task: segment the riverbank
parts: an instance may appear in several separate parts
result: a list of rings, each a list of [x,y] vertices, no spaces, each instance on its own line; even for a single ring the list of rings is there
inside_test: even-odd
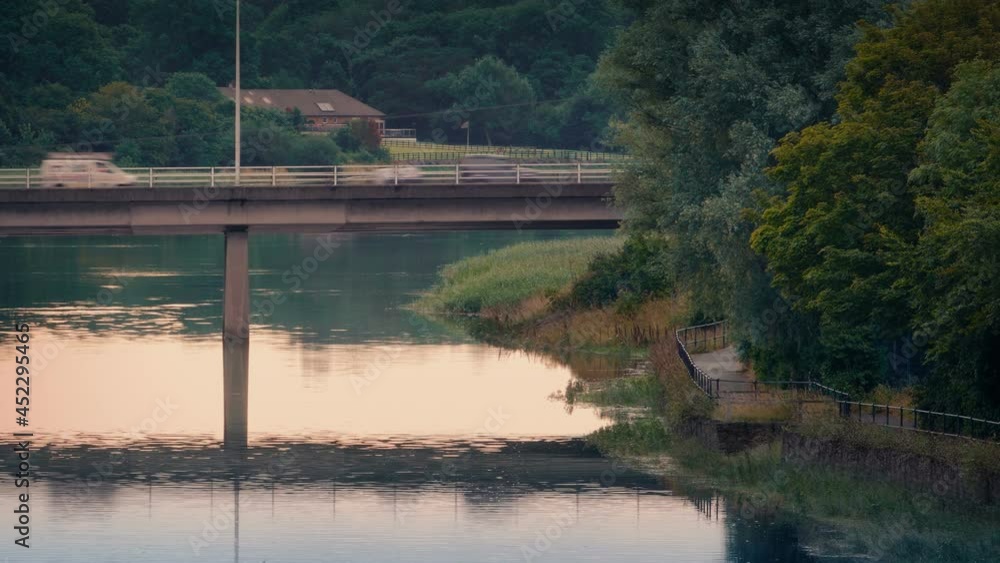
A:
[[[454,316],[444,303],[472,303],[476,300],[448,298],[455,295],[505,296],[488,307],[462,310],[462,320],[473,334],[495,343],[549,353],[585,349],[604,351],[625,345],[647,358],[644,373],[613,380],[573,381],[561,398],[569,405],[595,405],[613,423],[587,437],[603,452],[655,473],[668,475],[694,486],[711,486],[733,497],[743,516],[766,519],[792,517],[809,537],[827,538],[834,529],[835,544],[822,550],[886,561],[993,561],[1000,553],[1000,512],[996,507],[960,501],[933,488],[920,495],[887,477],[790,460],[780,437],[736,454],[722,453],[688,430],[692,421],[726,420],[733,422],[777,424],[798,436],[902,456],[929,456],[976,470],[993,470],[1000,459],[996,446],[964,443],[882,428],[848,426],[819,412],[804,416],[803,407],[781,402],[731,407],[724,412],[693,384],[676,352],[670,328],[686,322],[682,298],[658,298],[625,308],[613,305],[596,308],[581,307],[567,298],[589,271],[578,262],[564,257],[518,262],[519,257],[532,252],[533,248],[519,248],[507,253],[499,251],[482,260],[474,259],[445,268],[442,285],[421,301],[422,311]],[[549,271],[547,285],[508,280],[519,292],[495,292],[489,284],[469,283],[468,271],[492,280],[570,262],[558,279]],[[625,340],[606,336],[619,332],[609,326],[646,325],[666,328],[671,337]],[[560,245],[558,253],[590,251],[597,246]],[[602,251],[586,253],[591,259]]]
[[[521,243],[451,264],[443,269],[437,286],[414,303],[410,308],[422,314],[460,324],[476,338],[503,346],[559,355],[575,351],[603,352],[645,348],[650,342],[671,337],[672,327],[682,320],[684,312],[675,299],[650,299],[626,308],[616,306],[586,307],[572,302],[574,285],[589,275],[588,269],[595,259],[612,255],[622,250],[624,242],[620,237],[591,237],[565,240]]]

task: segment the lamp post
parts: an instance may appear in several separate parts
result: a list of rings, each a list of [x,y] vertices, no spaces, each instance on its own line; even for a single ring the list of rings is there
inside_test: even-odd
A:
[[[236,0],[236,41],[235,64],[235,99],[236,103],[235,112],[235,155],[234,164],[235,168],[234,185],[239,186],[240,182],[241,150],[241,113],[240,54],[240,1]]]

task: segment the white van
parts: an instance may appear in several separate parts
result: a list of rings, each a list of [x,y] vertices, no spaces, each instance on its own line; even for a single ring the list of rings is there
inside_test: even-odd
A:
[[[137,180],[136,176],[126,173],[111,162],[111,156],[103,153],[81,154],[64,154],[54,153],[49,155],[47,159],[42,162],[41,169],[41,182],[43,187],[94,188],[101,188],[136,185]]]

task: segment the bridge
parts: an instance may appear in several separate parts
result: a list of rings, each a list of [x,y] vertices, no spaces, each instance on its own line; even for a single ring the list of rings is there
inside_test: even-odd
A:
[[[545,166],[559,174],[515,167],[469,170],[449,165],[447,182],[432,170],[372,166],[364,175],[344,176],[344,170],[314,171],[301,176],[277,170],[241,172],[240,179],[250,185],[234,185],[237,176],[210,170],[209,182],[202,183],[204,171],[178,171],[169,176],[171,188],[156,183],[157,173],[151,172],[153,186],[79,189],[35,187],[29,179],[24,186],[0,190],[0,236],[223,234],[225,242],[223,329],[224,425],[225,444],[246,448],[248,423],[250,305],[248,236],[257,232],[407,232],[432,230],[615,229],[623,217],[611,204],[611,182],[607,172],[585,174],[582,164]]]

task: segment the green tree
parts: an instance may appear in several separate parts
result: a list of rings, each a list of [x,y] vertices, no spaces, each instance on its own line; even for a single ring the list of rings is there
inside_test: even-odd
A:
[[[914,336],[908,349],[895,360],[906,361],[926,347],[931,373],[921,395],[921,402],[931,408],[982,414],[1000,419],[1000,250],[1000,102],[1000,64],[978,60],[960,65],[954,72],[955,83],[935,107],[919,149],[920,164],[909,176],[917,198],[917,211],[924,221],[919,241],[906,263],[914,318]]]
[[[510,66],[493,56],[487,56],[460,71],[433,82],[431,88],[444,99],[451,100],[451,111],[444,114],[439,120],[439,125],[443,130],[457,132],[462,122],[471,120],[476,133],[481,132],[487,144],[513,144],[515,134],[523,122],[532,119],[532,106],[535,101],[535,94],[530,82]]]
[[[173,74],[167,81],[165,88],[174,98],[183,98],[208,102],[217,102],[224,99],[213,80],[204,74],[182,72]]]
[[[772,289],[763,261],[746,244],[753,227],[752,217],[743,210],[755,207],[754,193],[778,194],[781,186],[764,175],[770,152],[783,135],[831,116],[835,108],[834,92],[858,36],[857,20],[883,21],[883,0],[839,2],[787,0],[764,2],[673,0],[664,2],[626,2],[638,16],[600,61],[597,78],[614,102],[629,112],[616,131],[616,139],[635,157],[616,189],[616,198],[626,213],[626,228],[637,233],[654,232],[670,238],[679,287],[691,293],[696,318],[729,317],[753,358],[768,366],[765,376],[807,378],[813,351],[807,349],[816,320],[797,311]]]
[[[906,380],[918,373],[910,362],[894,362],[909,338],[913,311],[906,291],[907,261],[923,227],[915,206],[916,191],[907,178],[917,161],[917,149],[936,103],[952,83],[954,70],[961,62],[981,58],[994,61],[1000,53],[1000,6],[989,0],[924,0],[896,14],[896,25],[890,29],[867,28],[838,95],[840,120],[836,123],[822,123],[789,135],[775,152],[777,163],[770,176],[787,187],[787,193],[770,201],[752,238],[752,247],[766,257],[776,285],[787,297],[795,299],[795,309],[818,318],[818,342],[822,349],[819,369],[825,378],[838,384],[865,388],[883,380]]]
[[[102,151],[113,152],[123,141],[130,141],[137,146],[144,166],[164,166],[170,163],[170,158],[174,150],[174,143],[169,116],[153,105],[142,90],[121,81],[106,85],[93,94],[74,103],[71,108],[79,123],[80,128],[78,141],[68,148],[77,152]]]

